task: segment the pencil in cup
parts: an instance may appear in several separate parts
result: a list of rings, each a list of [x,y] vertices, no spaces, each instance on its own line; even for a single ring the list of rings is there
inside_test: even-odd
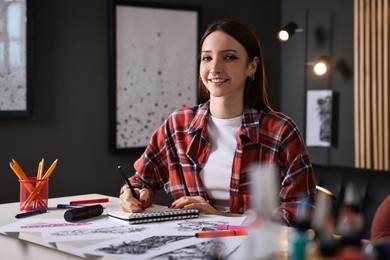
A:
[[[31,177],[27,180],[19,180],[20,184],[20,211],[25,212],[31,211],[39,209],[47,209],[48,203],[48,185],[49,179],[43,179],[39,180],[35,177]],[[38,187],[39,185],[40,189],[35,193],[37,193],[34,197],[30,202],[26,203],[28,197],[33,193],[35,188],[31,190],[26,188],[28,182],[30,184],[33,186]]]
[[[37,179],[38,180],[42,179],[42,174],[44,166],[44,159],[42,159],[39,164],[38,166]]]
[[[39,192],[40,190],[43,186],[44,182],[40,182],[33,190],[27,199],[26,198],[25,205],[27,205],[38,196],[39,196]],[[42,179],[48,179],[52,173],[56,166],[58,161],[58,159],[56,159],[49,168],[44,175]]]
[[[25,182],[21,182],[19,183],[23,184],[30,194],[34,189],[34,187],[31,182],[28,181],[28,177],[25,174],[21,168],[15,160],[12,161],[14,162],[10,162],[10,167],[18,178],[20,182],[22,180],[26,181]],[[40,196],[40,194],[37,198],[37,203],[38,203],[40,207],[45,207],[47,206]]]

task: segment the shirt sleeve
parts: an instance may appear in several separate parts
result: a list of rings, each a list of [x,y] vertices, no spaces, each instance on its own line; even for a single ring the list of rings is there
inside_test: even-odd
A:
[[[131,184],[136,187],[148,189],[154,202],[155,191],[161,190],[168,179],[168,166],[166,142],[166,123],[165,123],[157,129],[153,134],[147,147],[145,151],[139,159],[134,163],[134,167],[136,172],[130,179]]]
[[[297,127],[291,119],[285,121],[285,123],[281,129],[281,138],[279,159],[278,163],[281,168],[281,188],[280,192],[282,221],[287,225],[291,226],[295,226],[296,222],[295,220],[298,206],[298,204],[304,200],[306,200],[310,208],[314,209],[316,187],[314,171],[305,145],[302,137]]]

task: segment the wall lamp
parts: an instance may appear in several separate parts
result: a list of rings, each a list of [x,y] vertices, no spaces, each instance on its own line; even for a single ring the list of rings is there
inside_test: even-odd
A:
[[[326,74],[330,67],[330,61],[328,57],[326,56],[321,56],[314,62],[308,62],[308,65],[312,65],[314,74],[318,76],[322,76]]]
[[[298,28],[297,24],[293,22],[290,22],[280,30],[279,31],[277,35],[277,39],[278,37],[279,41],[284,42],[288,41],[294,33],[303,32],[303,30],[302,28]]]

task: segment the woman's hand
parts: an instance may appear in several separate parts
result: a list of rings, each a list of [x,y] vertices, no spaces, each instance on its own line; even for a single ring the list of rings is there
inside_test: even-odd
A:
[[[194,208],[199,209],[200,212],[203,213],[219,215],[224,215],[224,214],[213,207],[202,197],[198,196],[185,196],[178,199],[168,206],[169,208],[182,209],[192,209]]]
[[[133,212],[131,213],[141,212],[146,208],[149,206],[150,197],[150,193],[148,189],[145,188],[140,190],[141,189],[135,188],[135,192],[136,192],[140,199],[141,200],[138,200],[132,196],[131,190],[130,189],[126,189],[120,196],[120,202],[122,210],[122,211],[127,212]]]

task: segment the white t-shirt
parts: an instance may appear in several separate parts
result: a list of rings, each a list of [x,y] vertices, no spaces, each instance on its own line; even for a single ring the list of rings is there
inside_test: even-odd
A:
[[[208,119],[208,136],[211,147],[211,151],[208,159],[200,175],[207,193],[212,201],[213,206],[219,210],[224,211],[230,210],[229,209],[230,186],[233,160],[237,144],[237,135],[241,122],[241,116],[229,119],[222,119],[216,118],[210,115]]]

